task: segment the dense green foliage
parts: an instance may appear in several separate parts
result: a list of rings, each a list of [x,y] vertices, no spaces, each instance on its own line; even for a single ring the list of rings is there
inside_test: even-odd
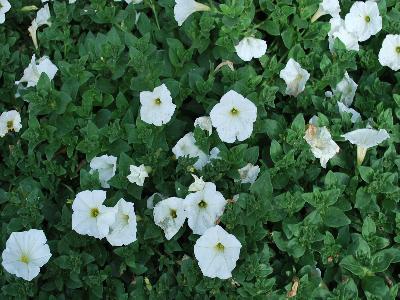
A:
[[[0,267],[0,299],[129,299],[285,299],[293,284],[298,286],[294,299],[394,299],[398,293],[400,266],[400,191],[398,177],[400,166],[400,73],[379,65],[378,53],[386,33],[400,34],[400,3],[395,0],[379,0],[379,7],[383,20],[383,31],[360,45],[360,52],[347,51],[338,39],[333,54],[328,49],[329,15],[312,24],[309,20],[318,8],[319,0],[228,0],[216,5],[213,11],[193,14],[180,28],[173,17],[174,0],[145,1],[136,5],[104,0],[79,0],[74,4],[57,0],[50,3],[52,25],[38,30],[39,49],[35,50],[27,30],[36,14],[32,11],[20,11],[24,5],[43,6],[40,1],[13,0],[4,24],[0,25],[0,111],[15,109],[21,113],[22,130],[0,139],[0,190],[1,250],[11,232],[35,228],[45,230],[52,256],[37,278],[29,282],[15,277]],[[210,137],[197,127],[194,131],[197,143],[205,152],[218,145],[222,159],[194,173],[215,184],[227,200],[240,193],[239,201],[228,203],[220,224],[242,242],[240,258],[230,280],[211,279],[203,276],[193,255],[193,246],[198,236],[192,234],[186,224],[173,239],[167,242],[161,229],[154,224],[152,211],[146,207],[146,199],[155,192],[168,196],[186,197],[195,159],[174,159],[171,149],[184,134],[192,130],[195,118],[208,114],[224,93],[232,88],[257,104],[258,116],[251,138],[236,144],[222,143],[215,131]],[[103,241],[71,231],[71,202],[80,190],[101,189],[97,173],[91,174],[88,161],[103,154],[118,156],[117,175],[110,180],[106,204],[112,207],[121,197],[134,203],[138,222],[138,240],[129,246],[113,247]],[[177,107],[174,117],[167,125],[158,127],[142,122],[138,114],[140,91],[151,91],[162,83],[166,84]],[[321,124],[328,127],[341,150],[323,170],[303,138],[309,118],[318,114]],[[356,148],[339,136],[356,128],[365,128],[368,122],[374,127],[387,129],[391,139],[369,150],[362,166],[356,166]],[[336,103],[339,97],[328,98],[324,95],[342,79],[346,70],[359,85],[353,107],[362,114],[362,121],[352,124],[348,115],[339,115]],[[16,85],[34,52],[38,58],[46,54],[60,70],[52,81],[43,73],[37,86],[20,91],[21,97],[15,97]],[[285,83],[278,75],[290,57],[296,59],[311,75],[304,92],[296,98],[285,95]],[[243,37],[252,34],[268,42],[267,55],[245,63],[237,57],[234,47]],[[130,164],[151,166],[152,172],[142,188],[126,180]],[[261,167],[259,178],[252,186],[233,181],[239,177],[237,170],[250,162]],[[234,72],[226,66],[215,72],[215,66],[226,60],[234,62]],[[341,0],[342,12],[347,13],[353,1]]]

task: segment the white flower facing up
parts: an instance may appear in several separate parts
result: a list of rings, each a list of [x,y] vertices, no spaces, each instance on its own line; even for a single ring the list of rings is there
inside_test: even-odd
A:
[[[382,44],[382,46],[379,53],[379,61],[382,66],[386,66],[395,71],[396,71],[400,70],[400,36],[399,34],[395,35],[390,34],[385,37],[385,38]]]
[[[154,220],[155,224],[163,229],[166,239],[170,240],[173,236],[177,233],[184,223],[186,219],[186,212],[184,208],[184,200],[180,198],[175,197],[171,197],[161,201],[157,203],[153,210]]]
[[[358,86],[350,76],[349,76],[347,72],[346,72],[344,77],[337,85],[333,90],[334,95],[335,94],[341,94],[341,98],[340,101],[348,107],[353,103],[353,101]]]
[[[196,118],[195,122],[194,123],[195,128],[197,126],[201,129],[207,131],[209,136],[212,134],[212,125],[211,118],[207,116],[203,116],[203,117]]]
[[[172,99],[171,94],[166,85],[162,83],[162,85],[155,88],[152,92],[148,91],[142,91],[140,94],[140,101],[141,105],[140,112],[141,120],[148,124],[152,124],[156,126],[161,126],[164,124],[168,123],[171,119],[176,107],[176,105],[172,103]]]
[[[377,3],[370,1],[362,2],[357,0],[352,6],[349,13],[345,17],[345,26],[348,31],[352,33],[357,37],[360,42],[368,40],[371,36],[377,34],[382,28],[382,17],[380,16],[378,7]]]
[[[338,153],[340,149],[338,145],[332,140],[330,133],[326,127],[318,127],[310,123],[306,132],[304,138],[311,148],[312,153],[316,158],[320,160],[320,163],[323,168],[325,168],[328,161]]]
[[[194,246],[194,253],[200,268],[204,276],[212,278],[228,279],[232,276],[231,272],[236,268],[236,263],[239,258],[240,250],[242,246],[239,240],[233,235],[226,232],[223,228],[217,225],[204,232],[204,233],[196,242]]]
[[[185,208],[187,213],[188,219],[188,224],[195,234],[203,234],[208,228],[213,227],[220,216],[222,216],[226,203],[226,201],[222,194],[216,190],[215,184],[210,182],[206,182],[203,189],[197,192],[188,194],[185,199]]]
[[[188,191],[191,192],[197,192],[203,190],[205,186],[205,182],[204,182],[202,177],[200,177],[200,178],[193,174],[192,173],[192,177],[193,177],[195,181],[189,186]]]
[[[210,7],[201,3],[199,3],[193,0],[175,0],[174,13],[175,20],[176,20],[179,26],[181,26],[186,19],[192,14],[199,11],[209,11]]]
[[[242,142],[251,136],[253,129],[253,124],[256,120],[257,116],[257,109],[254,103],[235,91],[231,90],[222,96],[220,102],[213,107],[210,113],[212,124],[215,127],[220,138],[224,142],[233,143],[237,140]]]
[[[361,115],[357,111],[352,108],[347,107],[344,103],[340,102],[337,102],[339,111],[341,114],[344,113],[350,113],[351,115],[351,121],[352,123],[356,123],[360,118],[361,120]]]
[[[91,160],[90,165],[91,170],[90,171],[91,174],[95,171],[97,170],[99,174],[99,179],[102,187],[105,188],[109,188],[110,186],[108,182],[115,174],[116,173],[116,169],[117,157],[105,155],[103,155],[99,157],[95,157]]]
[[[125,200],[121,198],[116,205],[115,208],[117,210],[115,222],[110,227],[111,231],[106,237],[107,240],[111,245],[116,246],[128,245],[136,241],[137,227],[137,222],[135,213],[134,208],[134,204],[130,202],[126,202]]]
[[[20,81],[16,81],[15,84],[18,84],[26,82],[27,83],[27,87],[31,87],[36,86],[39,80],[42,73],[45,73],[49,78],[51,80],[54,78],[58,70],[58,68],[52,63],[48,57],[44,56],[37,61],[36,62],[35,55],[33,55],[30,63],[26,69],[24,70],[24,74]]]
[[[30,281],[38,275],[40,271],[40,268],[48,262],[51,256],[50,249],[47,243],[46,236],[42,230],[30,229],[31,230],[20,232],[12,232],[6,243],[6,248],[2,254],[2,264],[6,271],[17,276],[25,280]]]
[[[242,168],[238,170],[240,177],[241,183],[251,183],[251,184],[255,182],[259,174],[260,170],[259,166],[248,163],[247,165]]]
[[[36,49],[38,48],[37,37],[37,30],[40,26],[45,25],[51,26],[50,18],[51,18],[50,12],[48,4],[47,4],[37,12],[37,16],[36,17],[32,22],[31,26],[28,29],[29,32],[33,42]]]
[[[390,136],[386,130],[384,129],[377,130],[369,128],[362,129],[358,129],[347,133],[342,136],[348,141],[353,144],[357,145],[357,164],[361,165],[365,157],[367,150],[372,147],[376,146],[386,140],[390,138]]]
[[[18,112],[14,110],[10,110],[12,111],[7,111],[3,112],[0,116],[0,137],[4,137],[9,131],[19,132],[22,127],[21,122],[21,118],[19,112]]]
[[[143,165],[138,166],[130,165],[130,173],[127,177],[127,178],[129,182],[137,184],[139,186],[143,186],[145,179],[145,178],[149,177],[149,174],[148,173],[149,167],[147,167],[142,164]]]
[[[207,163],[208,161],[208,157],[195,143],[196,141],[192,132],[189,132],[177,142],[177,144],[172,148],[172,152],[173,152],[176,158],[188,156],[188,157],[193,158],[198,157],[198,159],[194,165],[193,165],[195,169],[199,170],[203,168]]]
[[[311,22],[314,22],[322,16],[328,14],[332,16],[333,17],[338,17],[341,10],[340,5],[338,0],[323,0],[320,4],[318,9],[316,13],[312,16]]]
[[[266,52],[267,50],[267,44],[264,40],[255,38],[253,37],[245,37],[240,41],[238,45],[235,46],[235,49],[238,56],[244,61],[249,61],[253,58],[259,58],[263,56]]]
[[[300,64],[294,60],[295,59],[290,58],[285,67],[285,68],[280,71],[280,78],[284,80],[287,86],[286,89],[286,94],[296,97],[302,92],[304,91],[306,83],[309,79],[310,75],[306,70],[302,68]]]
[[[345,27],[344,20],[339,17],[335,17],[330,20],[331,29],[330,30],[328,34],[329,46],[330,51],[333,52],[335,39],[338,38],[345,46],[347,50],[350,50],[359,51],[359,49],[358,38],[352,33],[348,31]]]
[[[110,227],[115,221],[117,209],[106,207],[103,203],[106,198],[106,192],[99,190],[90,191],[86,190],[77,194],[72,206],[73,211],[72,218],[72,229],[79,233],[79,234],[92,236],[101,239],[108,235]]]
[[[5,21],[5,15],[11,8],[11,6],[8,0],[0,0],[0,24],[4,23]]]

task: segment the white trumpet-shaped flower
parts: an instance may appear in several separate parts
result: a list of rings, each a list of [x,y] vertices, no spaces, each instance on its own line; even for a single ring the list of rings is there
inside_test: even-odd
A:
[[[0,24],[4,23],[5,21],[5,15],[11,8],[11,6],[8,0],[0,0]]]
[[[284,80],[287,86],[286,90],[286,94],[296,97],[302,92],[304,91],[306,83],[310,77],[310,75],[307,70],[303,69],[299,63],[294,60],[295,59],[290,58],[285,67],[285,68],[280,71],[280,78]]]
[[[345,46],[347,50],[359,51],[359,47],[358,40],[357,36],[347,30],[345,26],[344,20],[339,17],[335,17],[330,20],[331,29],[330,30],[328,34],[329,46],[330,51],[333,52],[335,39],[338,38]]]
[[[382,46],[379,52],[379,61],[382,66],[386,66],[395,71],[396,71],[400,70],[400,36],[399,34],[395,35],[390,34],[385,37],[385,38],[382,44]]]
[[[241,183],[251,183],[251,184],[255,182],[257,178],[260,171],[260,170],[259,166],[248,163],[247,165],[242,168],[238,170],[240,177]]]
[[[99,174],[99,179],[102,187],[105,188],[109,188],[110,186],[108,182],[115,174],[116,173],[116,169],[117,157],[113,156],[103,155],[102,156],[93,158],[90,163],[90,169],[91,167],[90,173],[92,173],[97,170]]]
[[[358,86],[354,81],[348,74],[346,71],[344,77],[337,85],[333,90],[334,95],[335,94],[340,94],[341,96],[340,101],[344,103],[347,107],[351,106],[352,103]]]
[[[50,18],[51,18],[50,12],[48,4],[45,5],[45,6],[38,11],[36,17],[32,22],[31,26],[28,29],[29,32],[33,42],[36,49],[38,48],[37,37],[37,31],[40,26],[45,25],[51,26]]]
[[[31,63],[28,66],[24,71],[24,75],[20,80],[15,82],[16,85],[22,83],[27,82],[27,87],[31,87],[36,86],[39,80],[42,73],[45,73],[49,78],[51,80],[54,78],[58,70],[58,68],[52,63],[48,57],[44,56],[36,61],[34,54],[31,59]]]
[[[176,20],[179,26],[181,26],[186,19],[192,14],[199,11],[209,11],[210,7],[201,3],[197,2],[193,0],[175,0],[174,13],[175,20]]]
[[[205,186],[205,182],[204,182],[202,177],[200,177],[200,178],[193,174],[192,173],[192,177],[193,177],[195,181],[189,186],[188,191],[191,192],[197,192],[203,190]]]
[[[0,137],[4,137],[9,131],[19,132],[22,127],[20,113],[15,110],[10,110],[12,111],[7,111],[3,112],[0,116]]]
[[[212,125],[211,118],[207,116],[203,116],[203,117],[196,118],[195,122],[194,123],[195,128],[197,126],[201,129],[207,131],[209,136],[212,134]]]
[[[183,157],[198,158],[194,165],[193,165],[195,169],[199,170],[203,168],[207,164],[208,160],[208,156],[196,145],[196,141],[192,132],[189,132],[177,142],[177,144],[172,148],[172,152],[173,152],[176,158]]]
[[[115,221],[110,227],[111,231],[106,237],[107,240],[111,245],[116,246],[128,245],[136,241],[137,228],[137,224],[135,212],[133,203],[125,201],[122,197],[115,206],[116,211],[117,209]]]
[[[155,224],[163,229],[166,239],[170,240],[179,230],[183,225],[186,219],[186,212],[184,208],[184,200],[180,198],[175,197],[171,197],[161,201],[157,203],[153,210],[154,220]]]
[[[311,22],[314,22],[322,16],[328,14],[332,16],[332,17],[336,17],[339,16],[340,10],[341,12],[339,1],[337,0],[323,0],[320,4],[318,9],[316,13],[312,16]]]
[[[149,169],[149,167],[147,167],[142,164],[143,165],[138,166],[130,165],[130,173],[127,177],[128,181],[129,181],[138,185],[139,186],[143,186],[144,184],[145,178],[149,177],[148,171]]]
[[[266,52],[267,50],[267,44],[264,40],[255,38],[253,37],[245,37],[240,41],[238,45],[235,46],[235,49],[238,56],[244,61],[249,61],[253,58],[259,58],[263,56]]]

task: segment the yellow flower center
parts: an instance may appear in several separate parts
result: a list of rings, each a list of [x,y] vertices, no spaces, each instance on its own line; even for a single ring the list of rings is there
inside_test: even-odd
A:
[[[230,112],[231,112],[232,115],[236,115],[240,112],[234,107],[233,107]]]
[[[154,103],[157,105],[159,105],[163,102],[158,98],[154,100]]]
[[[397,46],[396,49],[396,51],[399,55],[400,53],[400,46]]]
[[[30,260],[28,256],[24,254],[23,254],[20,259],[21,262],[27,264],[28,264]]]
[[[203,200],[201,200],[198,204],[199,207],[202,208],[206,208],[207,207],[207,203]]]
[[[7,121],[7,126],[8,130],[11,130],[13,127],[13,121]]]
[[[222,252],[223,250],[224,252],[224,248],[225,248],[223,244],[219,242],[218,242],[215,247],[217,250]]]
[[[368,24],[371,20],[369,16],[366,16],[365,19],[365,20]]]
[[[170,211],[170,215],[173,219],[177,218],[177,215],[176,210],[172,209]]]
[[[123,214],[122,217],[123,221],[127,224],[129,223],[129,215],[125,214]]]
[[[91,211],[91,217],[96,218],[99,214],[100,213],[98,209],[99,208],[92,208]]]

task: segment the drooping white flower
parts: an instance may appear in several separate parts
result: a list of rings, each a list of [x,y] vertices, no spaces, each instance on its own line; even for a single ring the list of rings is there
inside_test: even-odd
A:
[[[38,275],[41,267],[47,263],[52,255],[51,255],[49,246],[47,244],[46,236],[42,230],[30,229],[31,230],[20,232],[13,232],[11,234],[6,242],[6,248],[2,254],[2,264],[6,271],[17,276],[25,280],[30,281]]]
[[[314,22],[319,18],[324,15],[329,14],[333,17],[338,17],[341,10],[340,5],[338,0],[323,0],[320,4],[318,9],[316,13],[312,16],[311,22]]]
[[[336,94],[341,94],[341,98],[340,101],[344,103],[347,107],[351,106],[358,86],[354,81],[348,74],[346,71],[344,78],[337,84],[336,88],[333,89],[333,93]]]
[[[249,61],[253,58],[259,58],[263,56],[266,52],[267,50],[267,44],[264,40],[255,38],[253,37],[245,37],[240,41],[238,45],[235,46],[235,49],[238,56],[244,61]]]
[[[325,168],[328,161],[338,153],[340,149],[338,145],[332,140],[330,133],[326,127],[318,127],[310,123],[305,134],[304,138],[311,148],[312,153],[316,158],[320,159],[320,163],[323,168]]]
[[[137,227],[136,214],[135,216],[134,204],[130,202],[126,202],[122,197],[115,206],[115,208],[117,211],[115,221],[110,227],[111,231],[106,237],[107,240],[111,245],[116,246],[128,245],[136,241]]]
[[[195,234],[202,234],[209,228],[214,226],[217,220],[223,213],[226,203],[226,201],[222,194],[216,190],[215,184],[210,182],[206,182],[203,189],[197,192],[188,194],[185,199],[185,208],[187,212],[188,220],[188,224]]]
[[[79,234],[92,236],[101,239],[107,236],[109,233],[110,226],[114,223],[116,216],[117,209],[106,207],[103,203],[106,198],[106,192],[99,190],[90,191],[86,190],[77,194],[72,206],[73,211],[72,218],[72,229],[79,233]]]
[[[194,165],[192,166],[196,169],[199,170],[203,168],[206,164],[208,160],[208,156],[195,144],[196,141],[192,132],[189,132],[177,142],[177,144],[172,148],[172,152],[173,152],[176,158],[188,156],[188,157],[193,158],[198,157],[198,159]]]
[[[342,135],[346,140],[353,144],[357,145],[357,164],[361,165],[365,157],[367,150],[372,147],[376,146],[386,140],[390,138],[390,136],[386,130],[384,129],[377,130],[369,128],[365,128],[363,129],[357,129]]]
[[[20,113],[15,110],[10,110],[12,111],[7,111],[3,112],[0,116],[0,137],[4,137],[9,131],[19,132],[22,127]]]
[[[99,157],[95,157],[91,160],[90,165],[91,170],[90,171],[91,174],[95,171],[97,170],[99,174],[99,179],[102,187],[105,188],[109,188],[110,186],[108,182],[115,174],[116,173],[116,169],[117,157],[105,155],[103,155]]]
[[[260,170],[259,166],[248,163],[247,165],[242,168],[238,170],[240,176],[241,182],[242,183],[251,183],[251,184],[255,182],[257,178],[260,171]]]
[[[306,70],[302,68],[300,64],[294,60],[295,59],[290,58],[285,67],[285,68],[280,71],[280,78],[284,80],[287,86],[286,90],[286,94],[296,97],[302,92],[304,91],[306,83],[309,79],[310,75]]]
[[[199,11],[209,11],[210,7],[201,3],[199,3],[193,0],[175,0],[174,13],[175,20],[176,20],[179,26],[181,26],[186,19],[192,14]]]
[[[207,116],[202,116],[204,117],[200,117],[195,120],[194,124],[195,128],[197,125],[199,128],[208,132],[209,136],[212,134],[212,125],[211,118]]]
[[[344,20],[339,17],[335,17],[330,20],[331,29],[330,30],[328,34],[329,46],[330,51],[333,52],[334,48],[334,42],[337,37],[345,46],[347,50],[350,50],[359,51],[359,49],[358,38],[352,33],[347,30],[344,23]]]
[[[188,191],[191,192],[195,192],[203,190],[205,186],[205,182],[204,182],[202,177],[200,177],[200,178],[193,174],[192,173],[192,177],[193,177],[195,181],[189,186]]]
[[[231,277],[231,273],[236,266],[236,263],[239,258],[241,246],[242,246],[239,240],[233,235],[226,232],[223,228],[217,225],[205,231],[203,235],[196,241],[194,248],[194,253],[200,268],[204,276],[214,278],[227,279]]]
[[[242,142],[251,136],[253,129],[253,124],[256,120],[257,116],[257,108],[253,102],[233,90],[231,90],[222,96],[221,100],[212,109],[210,113],[212,124],[215,127],[220,138],[224,142],[233,143],[237,140]]]
[[[47,56],[44,56],[37,61],[36,62],[35,55],[33,55],[30,63],[26,69],[24,70],[24,74],[20,81],[16,81],[15,84],[19,84],[27,81],[27,87],[31,87],[36,86],[39,80],[42,73],[45,73],[49,78],[51,80],[54,78],[58,70],[58,69],[50,60]]]
[[[11,6],[8,0],[0,0],[0,24],[3,24],[5,21],[5,15],[11,8]]]
[[[379,53],[379,61],[382,66],[386,66],[395,71],[396,71],[400,70],[400,36],[399,34],[395,35],[390,34],[385,37],[385,38],[382,44],[382,46]]]
[[[37,16],[36,17],[32,22],[31,26],[28,29],[28,30],[33,41],[34,45],[36,49],[38,48],[37,37],[37,33],[36,35],[37,30],[40,26],[45,25],[51,26],[50,18],[51,18],[50,12],[48,4],[47,4],[37,12]]]
[[[359,113],[355,110],[352,108],[347,107],[344,103],[340,102],[337,102],[339,111],[341,113],[350,113],[351,115],[351,121],[352,123],[356,123],[361,117],[360,113]]]
[[[145,166],[143,164],[139,166],[130,165],[130,173],[127,177],[128,180],[132,183],[134,183],[138,185],[139,186],[143,186],[145,179],[145,178],[149,177],[148,170],[149,168]]]
[[[141,105],[140,112],[141,120],[149,124],[152,124],[156,126],[161,126],[164,124],[168,123],[171,119],[176,107],[176,105],[172,103],[172,99],[171,94],[166,85],[162,83],[162,85],[155,88],[152,92],[148,91],[144,91],[140,92],[140,101]]]
[[[184,200],[180,198],[175,197],[171,197],[161,201],[155,206],[153,211],[155,224],[163,229],[166,239],[170,240],[173,236],[177,233],[184,223],[186,219],[186,212],[184,208]]]
[[[360,42],[368,40],[371,36],[377,34],[382,28],[382,17],[380,16],[378,7],[377,3],[370,1],[363,2],[361,1],[356,1],[352,6],[349,13],[345,17],[345,26],[348,31],[352,33],[357,37]]]

